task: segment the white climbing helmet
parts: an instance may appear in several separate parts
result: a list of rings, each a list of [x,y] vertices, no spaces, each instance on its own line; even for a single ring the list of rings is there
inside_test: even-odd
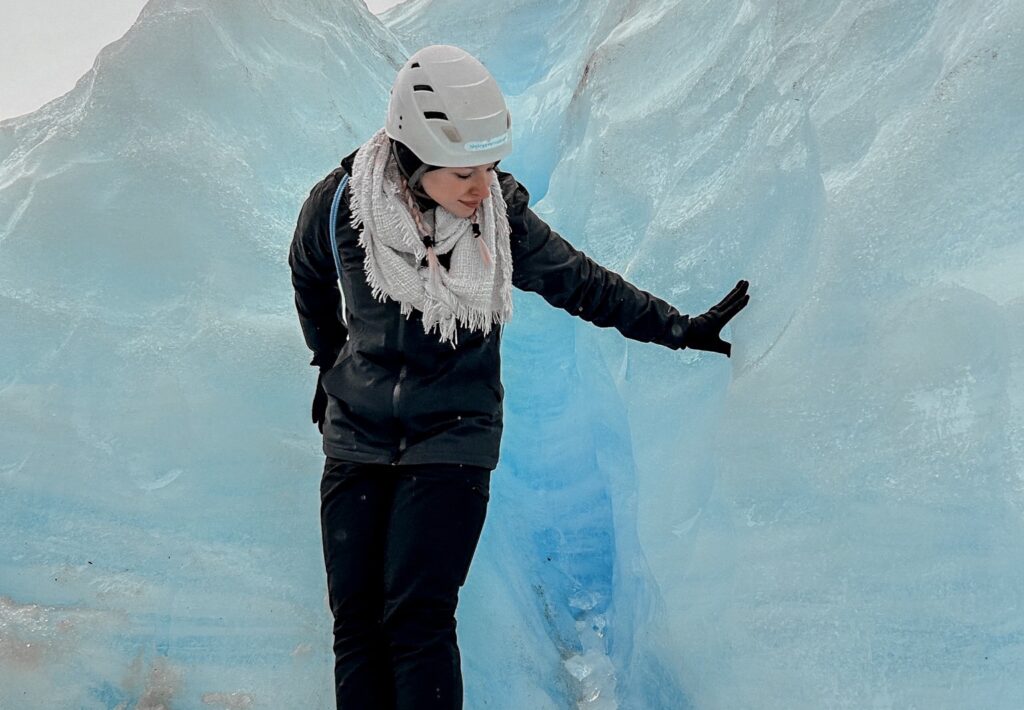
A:
[[[442,167],[465,167],[488,164],[502,159],[511,153],[511,117],[498,84],[485,67],[474,57],[458,47],[447,45],[430,45],[414,53],[399,71],[391,91],[385,131],[388,136],[410,148],[424,164]]]

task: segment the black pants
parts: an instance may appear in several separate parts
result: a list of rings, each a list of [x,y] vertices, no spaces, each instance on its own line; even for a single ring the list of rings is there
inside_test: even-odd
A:
[[[461,709],[464,700],[455,616],[459,589],[464,583],[483,527],[489,495],[490,469],[457,464],[396,466],[338,461],[328,456],[321,485],[321,520],[330,605],[334,616],[335,685],[338,710],[380,710]]]

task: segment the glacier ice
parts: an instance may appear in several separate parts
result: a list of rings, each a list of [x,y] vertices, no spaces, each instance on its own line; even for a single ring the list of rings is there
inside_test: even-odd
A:
[[[739,277],[751,280],[752,303],[731,325],[732,359],[629,342],[520,293],[504,337],[505,437],[485,530],[458,612],[468,708],[1024,708],[1024,238],[1024,6],[1016,2],[872,1],[675,3],[656,0],[526,1],[410,0],[376,19],[360,2],[151,0],[126,36],[104,49],[73,91],[30,115],[0,123],[0,531],[0,708],[330,708],[330,632],[318,528],[319,443],[306,417],[312,375],[295,319],[285,255],[298,207],[311,185],[381,125],[394,69],[413,50],[428,43],[456,43],[483,59],[509,95],[517,149],[504,164],[531,190],[538,214],[596,260],[692,314],[716,302]]]

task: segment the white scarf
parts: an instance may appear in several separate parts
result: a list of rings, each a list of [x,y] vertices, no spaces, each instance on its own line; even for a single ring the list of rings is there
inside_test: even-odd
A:
[[[408,317],[414,309],[422,312],[424,332],[439,331],[441,342],[456,344],[458,324],[488,334],[493,323],[506,324],[512,317],[510,226],[507,217],[507,208],[496,173],[492,174],[490,195],[478,208],[480,237],[474,236],[470,219],[458,217],[439,205],[434,210],[434,251],[438,254],[451,253],[450,269],[445,270],[423,244],[409,208],[402,198],[399,170],[389,148],[388,138],[383,127],[357,150],[352,169],[350,207],[353,227],[362,226],[359,242],[366,254],[364,270],[374,297],[383,302],[388,297],[401,303],[401,314]],[[423,257],[428,257],[428,266],[420,266]]]

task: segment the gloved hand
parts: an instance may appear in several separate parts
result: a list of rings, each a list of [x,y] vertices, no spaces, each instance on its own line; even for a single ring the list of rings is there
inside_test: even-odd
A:
[[[315,353],[310,365],[320,368],[311,409],[312,422],[317,425],[321,433],[323,432],[323,425],[325,421],[328,396],[323,387],[323,380],[326,374],[333,366],[337,357],[337,352],[333,351]]]
[[[321,434],[323,433],[323,425],[326,418],[326,411],[328,400],[328,396],[322,385],[323,378],[329,368],[320,368],[317,383],[312,405],[312,420],[318,427]]]
[[[684,343],[684,347],[699,350],[722,353],[731,358],[731,344],[722,340],[719,334],[722,329],[749,301],[749,296],[746,292],[749,284],[746,280],[740,280],[736,286],[722,301],[705,313],[691,318]]]

